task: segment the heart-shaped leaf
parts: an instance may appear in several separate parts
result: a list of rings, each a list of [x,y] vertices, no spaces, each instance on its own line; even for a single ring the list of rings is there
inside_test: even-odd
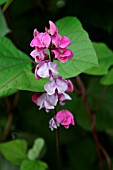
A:
[[[26,141],[22,140],[12,140],[14,141],[5,142],[7,143],[0,144],[0,151],[7,159],[15,164],[20,164],[22,160],[23,161],[25,158],[26,160],[26,155],[27,145]]]
[[[41,161],[37,160],[26,160],[22,162],[21,166],[21,170],[46,170],[48,166],[47,165],[47,164]]]
[[[68,36],[70,39],[72,43],[70,47],[69,48],[74,52],[74,56],[72,60],[68,61],[65,63],[63,63],[57,62],[59,66],[59,74],[66,78],[74,77],[75,76],[96,65],[98,64],[98,60],[94,49],[92,43],[89,38],[87,33],[83,28],[79,20],[75,17],[66,17],[56,22],[56,24],[59,30],[59,33],[63,36]]]

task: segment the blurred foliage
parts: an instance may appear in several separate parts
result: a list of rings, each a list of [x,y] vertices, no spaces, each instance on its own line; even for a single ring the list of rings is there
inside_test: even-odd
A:
[[[35,82],[35,79],[30,71],[34,62],[28,57],[31,50],[29,44],[32,38],[32,33],[35,27],[40,31],[44,31],[44,26],[48,24],[48,20],[56,21],[66,16],[70,16],[77,17],[81,22],[83,27],[88,33],[90,38],[93,43],[94,48],[98,57],[99,65],[91,68],[86,71],[85,69],[82,70],[81,78],[86,88],[86,95],[90,106],[96,117],[96,127],[100,141],[110,156],[112,162],[113,164],[113,50],[113,0],[97,0],[93,1],[87,0],[23,0],[25,1],[18,0],[14,0],[8,7],[4,14],[2,10],[7,0],[0,0],[0,48],[0,74],[2,81],[0,80],[0,105],[0,138],[2,142],[0,145],[4,148],[0,147],[1,153],[5,150],[8,154],[1,154],[0,157],[0,170],[19,170],[20,166],[10,163],[12,156],[16,159],[17,154],[14,145],[10,147],[11,151],[5,148],[7,142],[11,144],[14,142],[23,140],[27,142],[28,148],[32,148],[34,141],[37,137],[42,137],[45,141],[45,145],[41,160],[46,162],[51,170],[56,170],[56,159],[55,132],[51,132],[48,128],[48,123],[54,112],[47,113],[43,110],[39,111],[36,105],[32,103],[31,98],[34,93],[32,92],[21,91],[17,93],[15,88],[11,89],[10,87],[14,87],[18,85],[20,90],[30,90],[29,85],[26,81],[26,77],[29,77],[29,82]],[[75,87],[73,94],[71,95],[72,99],[71,101],[67,101],[65,106],[58,106],[57,110],[63,109],[68,109],[75,115],[76,126],[72,127],[68,130],[61,127],[60,130],[60,143],[62,166],[62,170],[99,170],[98,164],[98,160],[95,143],[92,136],[90,120],[87,112],[80,95],[78,86],[74,77],[76,75],[76,71],[72,69],[70,64],[70,68],[65,67],[65,71],[70,73]],[[24,160],[21,166],[21,170],[26,170],[30,167],[35,170],[34,165],[37,169],[42,162],[36,159],[34,164],[31,160]],[[3,135],[8,123],[10,110],[13,114],[13,119],[9,130],[4,142],[2,141]],[[43,91],[42,86],[45,82],[39,83],[41,85],[33,83],[32,90]],[[77,53],[76,45],[80,39],[78,38],[76,43],[77,35],[75,31],[74,43],[75,47],[75,56]],[[68,29],[69,23],[66,23],[65,28],[60,28],[62,35]],[[104,170],[108,169],[107,163],[105,157],[103,156],[103,162]],[[8,100],[10,101],[11,109],[7,110],[8,106],[6,100],[9,94]],[[21,148],[25,145],[21,145],[17,148],[21,154]],[[72,29],[73,20],[69,28]],[[80,44],[79,47],[82,48],[84,44]],[[88,55],[87,62],[91,59]],[[82,51],[82,60],[84,60],[83,53]],[[74,34],[70,34],[72,39]],[[22,152],[26,153],[24,148]],[[77,64],[77,56],[75,60]],[[42,167],[46,167],[45,163]],[[84,68],[84,61],[83,63],[83,68]],[[38,157],[36,154],[34,157]],[[15,82],[15,77],[16,79],[16,85]]]

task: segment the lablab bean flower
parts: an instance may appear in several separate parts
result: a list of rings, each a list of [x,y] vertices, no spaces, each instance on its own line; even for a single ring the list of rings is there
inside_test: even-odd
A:
[[[74,56],[73,52],[67,48],[71,45],[71,43],[70,39],[66,36],[61,36],[58,31],[58,29],[55,24],[51,21],[49,21],[49,24],[50,28],[45,27],[45,32],[38,33],[37,29],[34,29],[33,36],[34,36],[32,41],[30,42],[30,46],[34,48],[34,49],[30,54],[35,60],[36,63],[38,63],[35,69],[35,76],[37,80],[44,78],[49,78],[49,82],[44,85],[44,90],[46,91],[42,94],[37,93],[32,96],[32,100],[38,107],[39,105],[39,110],[43,108],[44,108],[46,112],[48,112],[52,109],[56,110],[56,107],[58,103],[61,105],[65,105],[66,100],[71,100],[71,97],[66,93],[68,92],[69,93],[73,92],[74,88],[73,83],[69,80],[64,79],[63,77],[59,75],[57,62],[56,64],[54,60],[57,60],[62,63],[64,63],[73,58]],[[51,130],[56,129],[61,125],[65,127],[67,130],[71,124],[75,126],[74,118],[71,112],[67,110],[61,110],[52,117],[49,122],[49,127]],[[47,54],[47,50],[49,50],[49,55]]]

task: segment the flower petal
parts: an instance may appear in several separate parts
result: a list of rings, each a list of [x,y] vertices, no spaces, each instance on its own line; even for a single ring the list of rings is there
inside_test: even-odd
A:
[[[53,62],[48,62],[48,66],[52,73],[52,75],[58,75],[58,67],[57,63]]]
[[[56,26],[52,21],[49,21],[50,27],[49,32],[52,36],[53,35],[58,32],[58,28]]]
[[[32,101],[36,104],[37,104],[38,99],[40,96],[40,94],[39,93],[35,93],[32,97]]]
[[[52,38],[52,43],[58,48],[60,44],[60,41],[62,37],[61,38],[60,34],[56,33],[58,34],[53,35]]]
[[[47,63],[45,63],[38,69],[37,73],[40,77],[45,78],[49,77],[49,71]]]
[[[59,78],[56,79],[56,84],[58,92],[60,93],[64,93],[67,89],[68,87],[66,82]]]
[[[60,48],[65,48],[71,44],[71,42],[69,38],[65,36],[63,36],[60,42]]]
[[[44,88],[46,92],[50,95],[54,94],[55,92],[56,87],[55,80],[53,80],[45,84]]]
[[[68,89],[65,91],[69,92],[73,92],[74,88],[73,83],[72,84],[71,80],[67,80],[68,84]]]
[[[50,38],[49,34],[45,33],[43,35],[43,43],[46,48],[48,48],[50,44],[51,40],[51,36]]]
[[[47,100],[51,105],[56,106],[56,105],[58,101],[58,96],[57,98],[54,94],[52,95],[47,95]]]

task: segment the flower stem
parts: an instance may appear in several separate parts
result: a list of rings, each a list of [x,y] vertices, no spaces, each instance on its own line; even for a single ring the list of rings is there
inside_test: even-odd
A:
[[[59,138],[59,126],[56,130],[56,144],[57,158],[57,170],[61,170],[60,165],[61,167],[60,162],[60,151]],[[55,106],[54,112],[55,116],[57,113],[56,108]]]
[[[59,128],[57,128],[56,131],[56,143],[57,157],[57,170],[60,170],[60,154],[59,141]]]

